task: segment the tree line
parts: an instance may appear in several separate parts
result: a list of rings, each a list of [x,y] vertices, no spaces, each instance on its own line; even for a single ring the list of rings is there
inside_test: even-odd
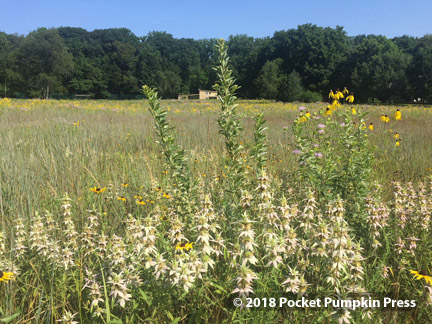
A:
[[[217,76],[213,68],[216,64],[217,57],[215,47],[216,39],[203,39],[197,40],[186,38],[177,39],[167,32],[150,32],[147,36],[139,37],[126,28],[104,29],[89,31],[81,28],[61,27],[48,29],[40,28],[24,36],[0,32],[0,96],[23,98],[31,97],[48,98],[70,98],[77,94],[89,94],[94,98],[129,99],[142,97],[140,89],[143,84],[156,87],[164,98],[176,98],[178,94],[197,93],[198,89],[211,89]],[[329,90],[346,87],[354,92],[357,102],[395,102],[432,101],[432,34],[421,37],[402,36],[391,39],[378,35],[348,36],[343,27],[325,28],[306,23],[294,29],[276,31],[272,37],[256,38],[245,35],[230,36],[228,42],[231,67],[240,87],[238,97],[254,99],[261,98],[285,101],[313,101],[326,100]]]

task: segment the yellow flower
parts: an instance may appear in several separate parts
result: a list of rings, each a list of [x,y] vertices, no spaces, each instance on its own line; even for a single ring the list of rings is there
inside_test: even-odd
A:
[[[325,117],[330,116],[332,115],[332,112],[329,107],[327,107],[325,113],[324,111],[324,116],[327,116]]]
[[[357,114],[356,110],[353,106],[352,108],[352,114],[355,115]],[[347,99],[348,99],[348,98],[347,97]]]
[[[146,205],[145,200],[144,202],[141,198],[140,200],[137,200],[136,203],[140,205]]]
[[[142,199],[142,196],[138,195],[135,195],[134,198],[140,200],[138,199]]]
[[[305,115],[305,117],[309,119],[311,116],[310,112],[308,110]]]
[[[383,114],[380,116],[380,120],[383,122],[385,122],[385,118],[386,119],[384,115]]]
[[[335,97],[335,96],[332,90],[330,90],[329,97],[329,99],[334,99]]]
[[[156,189],[155,187],[155,191],[158,192],[162,191],[162,189],[159,185]]]
[[[432,277],[427,275],[426,275],[424,271],[419,272],[419,271],[410,270],[410,273],[414,275],[414,279],[418,280],[425,279],[426,283],[432,285]]]
[[[393,136],[395,139],[399,139],[400,137],[400,136],[397,131]]]
[[[348,97],[347,95],[346,101],[350,103],[353,103],[354,101],[354,96],[352,92],[351,93]]]
[[[400,146],[400,140],[396,140],[395,146],[398,147]]]
[[[164,198],[169,199],[172,197],[167,193],[165,192],[163,195]]]
[[[374,130],[374,126],[372,122],[371,122],[369,126],[369,128],[372,132]]]
[[[14,275],[12,272],[4,272],[0,271],[0,282],[3,281],[8,281],[12,279],[13,279]]]
[[[93,187],[95,188],[90,188],[90,191],[92,191],[98,194],[99,194],[103,193],[106,189],[105,187],[103,188],[97,187]]]
[[[395,120],[399,120],[403,119],[401,117],[401,113],[400,109],[397,109],[397,110],[394,115]]]
[[[128,187],[128,184],[126,183],[122,183],[121,186],[124,187]]]
[[[182,242],[181,243],[179,242],[176,247],[176,251],[180,250],[180,251],[184,250],[188,251],[193,248],[193,242],[188,243]]]
[[[119,199],[118,200],[124,201],[125,203],[126,199],[126,198],[122,196],[117,198]]]
[[[349,92],[345,86],[344,89],[342,92],[344,95],[348,94]]]

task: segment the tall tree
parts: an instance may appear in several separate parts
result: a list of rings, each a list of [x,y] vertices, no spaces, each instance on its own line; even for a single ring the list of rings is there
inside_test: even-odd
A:
[[[48,99],[51,91],[62,91],[62,77],[68,74],[73,67],[72,55],[68,51],[63,40],[56,29],[39,28],[39,29],[30,33],[25,39],[20,49],[20,60],[23,64],[21,65],[22,73],[28,81],[27,86],[31,89],[30,94],[42,97]]]

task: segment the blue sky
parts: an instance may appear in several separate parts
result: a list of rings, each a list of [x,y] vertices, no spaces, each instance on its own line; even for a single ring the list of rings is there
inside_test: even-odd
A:
[[[165,31],[172,34],[177,38],[226,38],[230,35],[241,34],[257,37],[272,36],[275,31],[296,28],[299,24],[311,23],[323,27],[341,25],[350,36],[362,34],[380,34],[389,37],[408,35],[419,37],[432,32],[432,0],[383,0],[362,0],[329,1],[307,0],[263,0],[235,1],[219,0],[215,1],[181,0],[176,1],[160,0],[149,1],[145,0],[124,1],[118,0],[74,0],[70,1],[60,0],[25,0],[0,0],[1,15],[0,22],[0,32],[26,34],[39,27],[57,27],[64,26],[81,27],[89,30],[120,27],[127,27],[138,36],[143,36],[152,31]]]

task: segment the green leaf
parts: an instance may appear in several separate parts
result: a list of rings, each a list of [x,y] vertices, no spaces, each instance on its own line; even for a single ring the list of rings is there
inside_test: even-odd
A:
[[[7,317],[0,319],[0,321],[4,323],[8,323],[15,319],[17,317],[21,314],[21,310],[19,308],[15,313]]]

